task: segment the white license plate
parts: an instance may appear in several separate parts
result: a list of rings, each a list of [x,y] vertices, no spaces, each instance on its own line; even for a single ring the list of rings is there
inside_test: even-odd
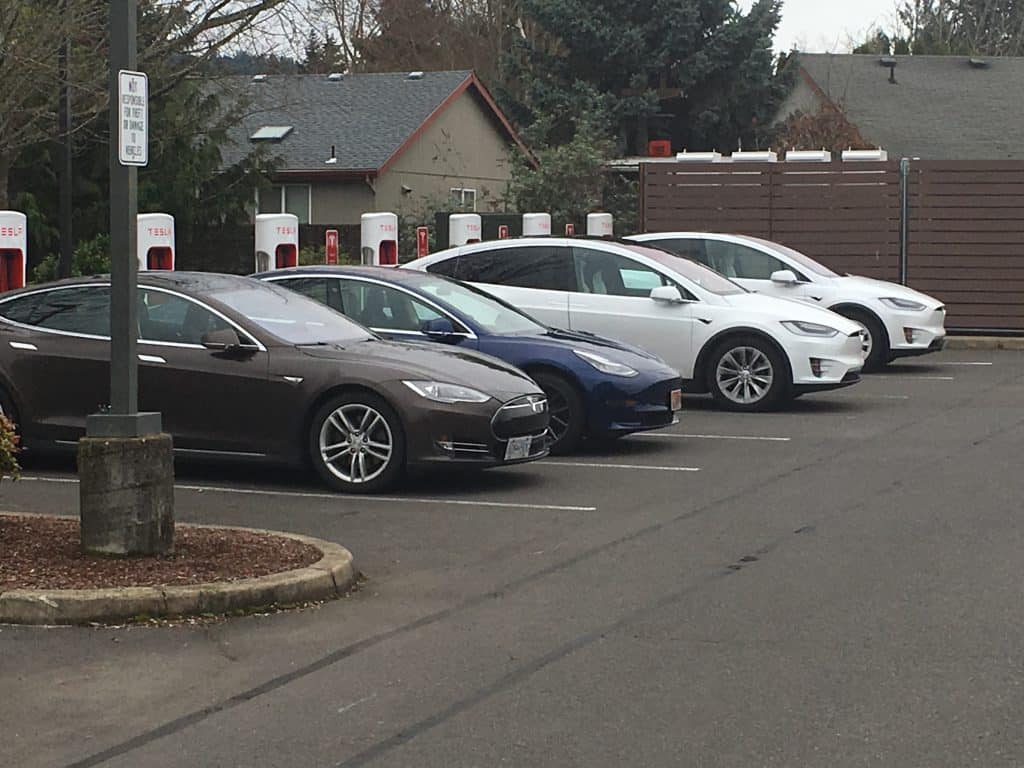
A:
[[[532,437],[527,436],[525,437],[516,437],[509,439],[505,454],[505,461],[511,461],[525,458],[530,455],[532,444]]]
[[[682,391],[678,389],[671,391],[670,407],[673,412],[679,411],[682,409],[683,399]]]

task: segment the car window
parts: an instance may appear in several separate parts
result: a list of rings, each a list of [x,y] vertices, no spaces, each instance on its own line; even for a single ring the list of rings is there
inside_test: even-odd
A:
[[[97,336],[108,337],[110,333],[110,303],[109,286],[81,286],[55,289],[11,300],[3,303],[0,314],[10,320],[44,329]]]
[[[0,316],[17,323],[31,325],[38,305],[45,297],[45,293],[35,293],[16,297],[0,302]]]
[[[773,272],[792,268],[775,257],[753,248],[735,243],[708,239],[705,243],[708,256],[708,265],[725,276],[732,278],[769,280]]]
[[[456,276],[459,258],[456,256],[431,264],[426,267],[426,272],[454,278]]]
[[[644,241],[645,245],[661,248],[682,257],[690,259],[705,265],[710,266],[704,240],[699,239],[675,239],[654,240]]]
[[[473,252],[459,256],[456,277],[462,281],[527,288],[564,291],[571,290],[574,283],[570,248],[547,246],[523,246]]]
[[[394,287],[352,279],[339,279],[340,287],[345,314],[366,326],[375,329],[414,332],[419,332],[424,322],[445,317],[425,303]]]
[[[573,248],[574,260],[578,288],[579,292],[608,295],[635,297],[649,297],[651,290],[657,287],[670,284],[669,280],[656,271],[647,266],[615,253],[587,248]]]
[[[295,291],[337,311],[343,311],[343,305],[338,280],[333,277],[297,277],[272,281]]]
[[[205,334],[213,331],[235,329],[226,320],[198,303],[180,296],[140,286],[138,290],[138,310],[139,340],[144,341],[200,345]],[[255,343],[246,338],[242,343]]]
[[[495,334],[536,334],[545,332],[546,328],[512,306],[472,286],[439,277],[429,277],[417,282],[417,288],[421,291],[429,294],[448,308],[453,308]]]

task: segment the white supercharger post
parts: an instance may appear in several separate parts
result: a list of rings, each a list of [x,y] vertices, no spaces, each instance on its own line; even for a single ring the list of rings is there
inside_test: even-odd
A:
[[[25,214],[17,211],[0,210],[0,292],[25,287],[27,278],[27,220]]]
[[[592,213],[587,215],[587,235],[591,237],[601,237],[608,238],[612,237],[614,233],[613,222],[613,215],[609,213]]]
[[[169,213],[148,213],[137,215],[137,237],[138,267],[139,271],[154,270],[174,271],[176,253],[174,219]]]
[[[365,213],[361,217],[361,261],[362,265],[387,266],[398,266],[398,218],[396,214],[388,212]]]
[[[298,236],[299,230],[298,217],[293,214],[258,214],[255,218],[255,272],[262,272],[298,266]]]
[[[470,214],[454,214],[449,217],[449,247],[455,247],[480,242],[482,238],[482,220],[478,214],[468,213]]]
[[[523,215],[523,233],[524,237],[537,236],[551,236],[551,216],[547,213],[527,213]]]

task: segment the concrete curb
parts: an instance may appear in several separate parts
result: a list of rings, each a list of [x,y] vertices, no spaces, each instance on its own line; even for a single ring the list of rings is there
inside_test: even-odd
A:
[[[945,349],[952,350],[1005,350],[1024,351],[1024,337],[994,337],[972,336],[947,336]]]
[[[189,525],[198,528],[214,528],[262,533],[296,540],[314,547],[322,553],[320,560],[304,568],[230,582],[212,582],[186,586],[140,587],[76,590],[41,590],[17,589],[0,592],[0,624],[57,625],[122,622],[140,616],[157,617],[228,613],[237,610],[323,600],[343,595],[355,584],[357,577],[351,553],[341,545],[314,538],[285,532],[229,526]]]

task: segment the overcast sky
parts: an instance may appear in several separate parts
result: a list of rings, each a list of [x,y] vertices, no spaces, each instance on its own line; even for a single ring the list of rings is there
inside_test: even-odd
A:
[[[862,41],[864,33],[874,26],[891,26],[890,22],[894,16],[895,0],[784,0],[781,25],[776,36],[776,49],[789,51],[794,45],[805,52],[849,52],[852,40]],[[749,8],[753,0],[740,0],[740,6]]]

